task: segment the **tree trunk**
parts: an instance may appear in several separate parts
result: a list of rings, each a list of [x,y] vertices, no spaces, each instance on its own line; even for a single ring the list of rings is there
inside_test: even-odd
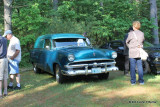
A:
[[[157,7],[156,0],[150,0],[150,17],[153,22],[153,25],[157,27],[152,29],[153,31],[153,37],[154,35],[153,40],[153,44],[159,44],[159,40],[158,31],[158,24],[157,11]]]
[[[100,5],[102,8],[103,6],[103,2],[101,0]]]
[[[53,0],[53,8],[56,12],[58,8],[58,0]]]
[[[104,6],[103,2],[101,0],[100,5],[102,7],[103,9]],[[104,10],[102,9],[103,10],[101,10],[103,14],[104,12]]]
[[[3,0],[4,2],[4,30],[11,30],[12,25],[11,21],[12,15],[12,11],[11,13],[12,9],[12,0]]]

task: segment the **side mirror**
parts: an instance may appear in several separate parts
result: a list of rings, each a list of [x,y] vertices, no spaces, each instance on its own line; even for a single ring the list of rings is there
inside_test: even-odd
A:
[[[46,46],[45,48],[49,50],[50,48],[50,46]]]

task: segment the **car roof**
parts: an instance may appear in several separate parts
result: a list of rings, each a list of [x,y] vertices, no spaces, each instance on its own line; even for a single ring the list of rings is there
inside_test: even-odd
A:
[[[69,38],[76,38],[85,39],[85,37],[79,34],[63,33],[61,34],[51,34],[43,35],[38,37],[40,40],[40,38],[49,39],[56,39]]]

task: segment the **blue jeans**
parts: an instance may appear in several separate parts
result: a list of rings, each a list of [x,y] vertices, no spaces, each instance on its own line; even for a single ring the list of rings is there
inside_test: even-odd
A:
[[[143,76],[143,71],[142,64],[142,60],[139,58],[130,58],[130,70],[131,80],[131,84],[135,84],[136,82],[136,75],[135,71],[136,65],[137,63],[138,73],[138,82],[140,83],[144,83]]]

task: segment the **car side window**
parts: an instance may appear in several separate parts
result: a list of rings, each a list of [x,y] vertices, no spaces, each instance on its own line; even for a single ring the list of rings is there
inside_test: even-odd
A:
[[[45,49],[51,49],[51,41],[49,39],[45,39],[45,47],[44,45]]]
[[[44,44],[45,40],[44,39],[40,39],[38,43],[37,48],[44,48]]]
[[[110,47],[113,49],[117,49],[119,47],[123,47],[123,44],[120,42],[114,42],[112,43],[111,43]]]

